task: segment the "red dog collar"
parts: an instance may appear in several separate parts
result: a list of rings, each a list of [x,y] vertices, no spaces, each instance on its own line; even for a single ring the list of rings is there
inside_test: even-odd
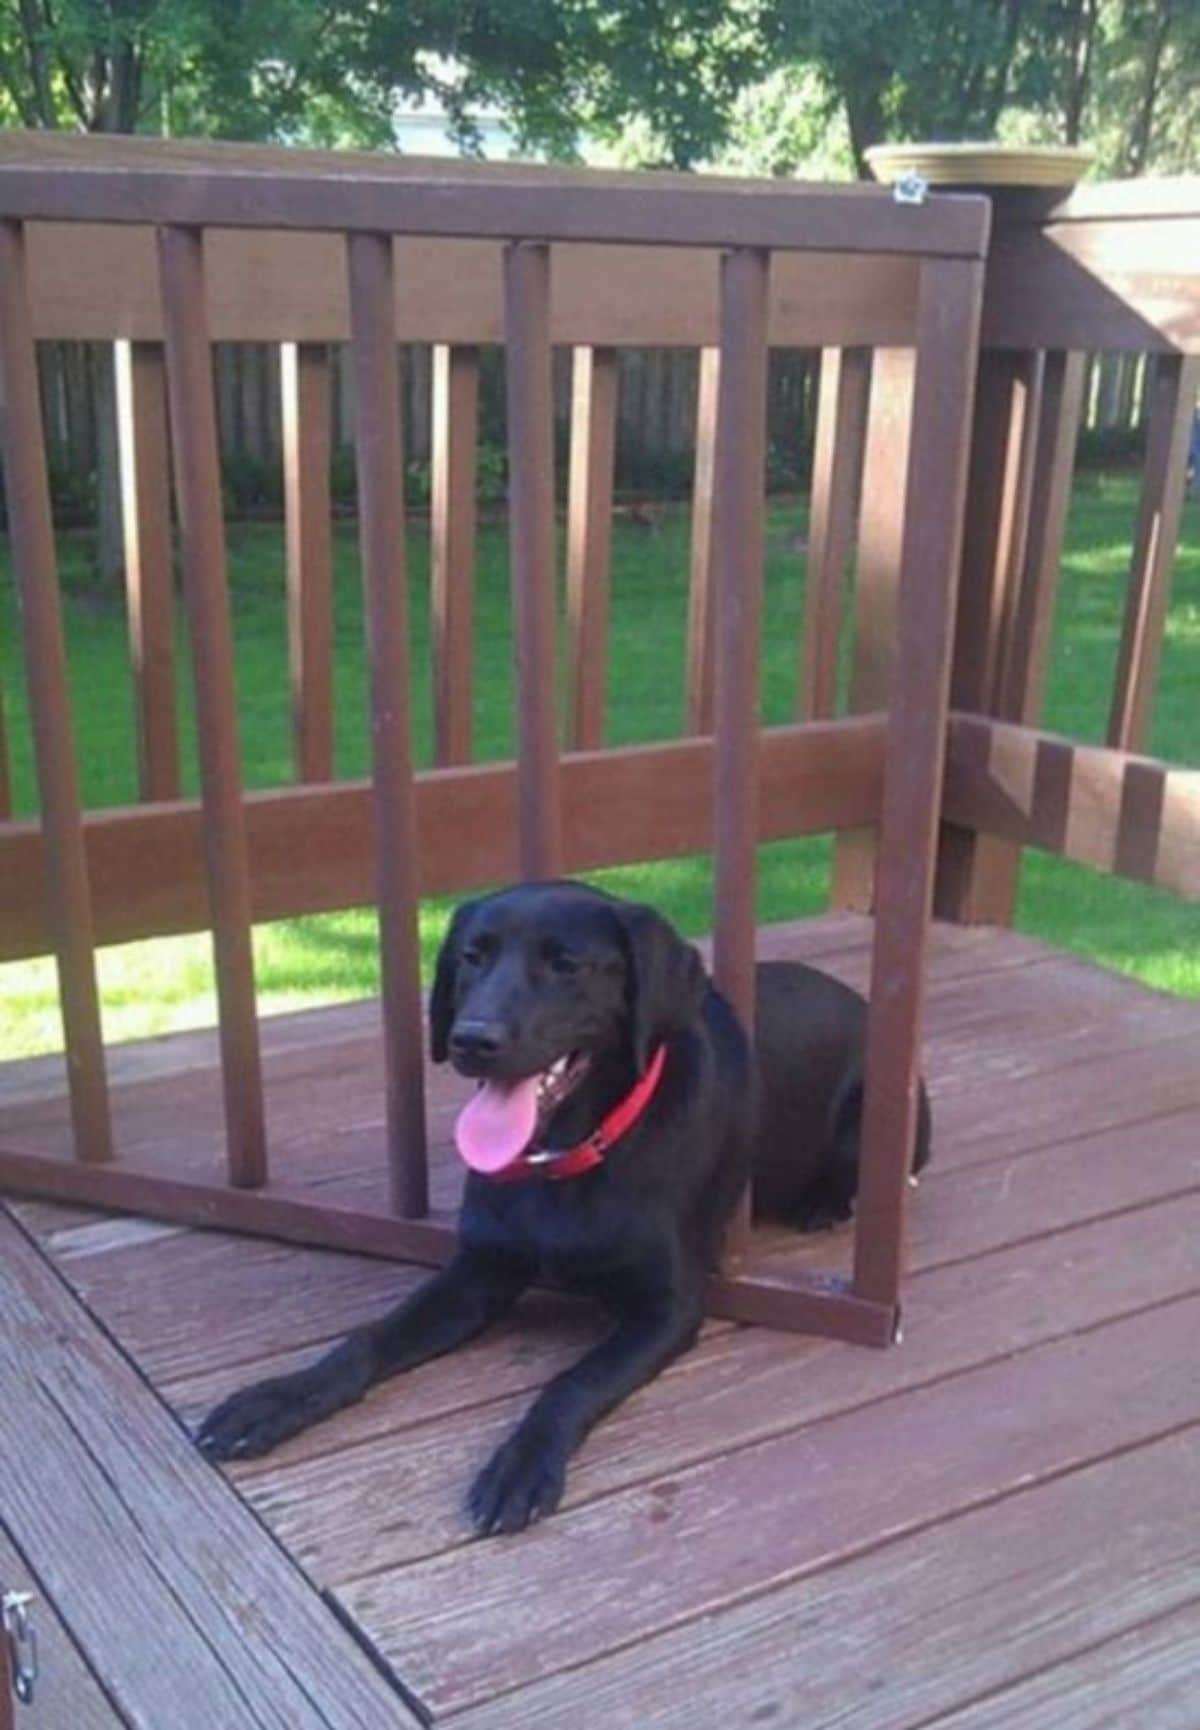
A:
[[[509,1165],[491,1175],[492,1181],[506,1182],[539,1175],[557,1181],[579,1176],[601,1165],[609,1149],[636,1124],[656,1092],[665,1064],[666,1044],[657,1048],[643,1076],[588,1137],[567,1150],[537,1149],[523,1152]]]

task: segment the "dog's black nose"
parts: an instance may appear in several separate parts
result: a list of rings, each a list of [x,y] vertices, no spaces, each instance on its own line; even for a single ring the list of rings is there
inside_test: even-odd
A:
[[[502,1024],[497,1021],[477,1019],[460,1021],[455,1024],[449,1041],[451,1057],[459,1061],[473,1064],[485,1064],[494,1060],[502,1053],[505,1045],[505,1036]]]

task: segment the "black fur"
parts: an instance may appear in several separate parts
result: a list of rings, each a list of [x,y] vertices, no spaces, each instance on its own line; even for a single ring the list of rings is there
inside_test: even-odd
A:
[[[476,1479],[467,1502],[477,1532],[516,1531],[558,1506],[569,1457],[599,1418],[693,1343],[702,1319],[704,1280],[754,1158],[757,1206],[813,1230],[849,1217],[857,1180],[865,1006],[859,995],[814,969],[784,962],[758,968],[758,1062],[729,1006],[710,984],[698,956],[659,914],[572,883],[520,886],[459,907],[443,945],[431,997],[431,1050],[466,1074],[516,1078],[541,1071],[566,1051],[589,1053],[588,1073],[546,1124],[545,1144],[564,1149],[586,1136],[631,1086],[661,1042],[668,1052],[662,1080],[646,1112],[594,1172],[559,1182],[539,1176],[506,1184],[468,1173],[454,1260],[393,1311],[353,1333],[310,1367],[238,1392],[200,1426],[199,1445],[215,1459],[255,1456],[362,1396],[373,1383],[450,1350],[504,1315],[533,1282],[560,1285],[598,1300],[613,1318],[608,1338],[548,1384]],[[923,1089],[916,1166],[928,1156],[929,1118]]]

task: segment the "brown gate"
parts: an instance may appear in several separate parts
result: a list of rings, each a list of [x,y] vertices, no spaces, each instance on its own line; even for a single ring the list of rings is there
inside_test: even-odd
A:
[[[59,965],[74,1134],[73,1157],[3,1138],[0,1183],[31,1193],[435,1263],[448,1252],[452,1221],[429,1210],[417,925],[418,894],[714,848],[715,978],[746,1018],[753,1004],[755,845],[761,839],[829,830],[876,831],[874,940],[862,1179],[852,1281],[807,1282],[766,1274],[740,1254],[711,1286],[713,1312],[885,1344],[897,1314],[958,559],[989,208],[974,196],[906,204],[879,190],[553,172],[119,141],[9,140],[0,148],[0,334],[6,480],[37,756],[42,822],[0,824],[0,957],[53,950]],[[143,787],[176,747],[167,737],[162,602],[170,587],[161,403],[164,362],[198,718],[202,797],[83,814],[78,793],[34,348],[71,271],[87,280],[86,334],[118,338]],[[870,437],[888,441],[893,460],[859,553],[859,605],[879,608],[871,633],[891,635],[889,688],[867,714],[759,729],[766,357],[770,343],[844,350],[839,418],[863,421],[867,350],[876,350]],[[711,680],[712,734],[625,749],[596,749],[613,439],[612,345],[660,331],[704,349],[692,673]],[[380,906],[391,1213],[350,1209],[287,1192],[286,1173],[269,1169],[250,922],[371,899]],[[502,338],[506,351],[518,753],[515,764],[412,770],[397,339],[417,329],[437,343],[434,601],[440,763],[458,764],[467,754],[476,343]],[[247,794],[242,787],[211,355],[230,325],[285,341],[291,621],[299,787]],[[114,1144],[96,985],[95,944],[207,926],[213,932],[228,1161],[223,1179],[164,1170]],[[329,771],[327,377],[320,344],[343,336],[352,346],[374,760],[373,785],[323,782]],[[569,556],[573,751],[559,754],[551,353],[555,341],[576,347]],[[845,547],[847,502],[839,482],[815,531]]]

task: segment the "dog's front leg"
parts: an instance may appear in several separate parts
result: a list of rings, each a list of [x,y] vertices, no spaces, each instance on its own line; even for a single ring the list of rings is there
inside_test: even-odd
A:
[[[198,1445],[210,1458],[221,1460],[258,1456],[362,1397],[372,1383],[437,1357],[472,1338],[509,1311],[528,1282],[529,1269],[509,1258],[460,1249],[452,1261],[385,1316],[352,1332],[311,1366],[246,1387],[228,1398],[210,1413],[197,1432]]]
[[[547,1385],[512,1434],[499,1447],[474,1482],[468,1498],[468,1512],[478,1535],[518,1531],[556,1509],[563,1492],[568,1460],[595,1422],[694,1343],[703,1316],[700,1290],[683,1300],[678,1293],[651,1308],[624,1317],[610,1336]]]

